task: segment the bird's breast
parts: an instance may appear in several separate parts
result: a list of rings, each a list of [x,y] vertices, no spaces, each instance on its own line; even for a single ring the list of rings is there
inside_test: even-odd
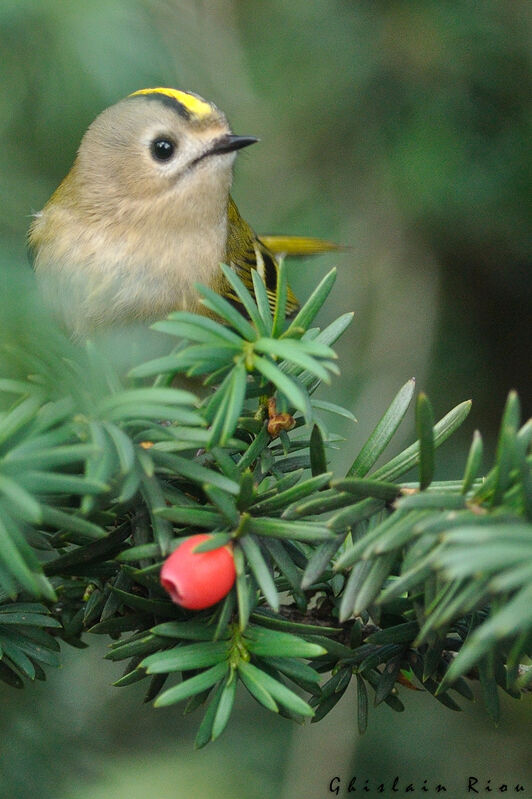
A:
[[[220,272],[219,265],[225,258],[227,234],[227,209],[219,202],[217,208],[187,206],[186,213],[170,214],[154,207],[152,213],[122,215],[122,219],[85,218],[76,223],[70,215],[67,225],[62,225],[60,219],[46,220],[46,213],[36,222],[42,226],[41,236],[36,232],[37,243],[35,265],[45,296],[65,325],[77,335],[86,335],[96,328],[138,320],[151,321],[164,317],[173,310],[201,310],[196,284],[200,283],[215,286]],[[47,236],[47,227],[54,231],[52,236]]]

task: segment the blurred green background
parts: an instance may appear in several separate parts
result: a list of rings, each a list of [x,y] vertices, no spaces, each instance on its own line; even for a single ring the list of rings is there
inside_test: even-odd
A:
[[[324,395],[351,408],[360,423],[340,428],[349,442],[335,458],[338,469],[347,465],[397,390],[412,374],[431,398],[438,417],[466,397],[475,401],[465,429],[441,453],[440,475],[457,475],[474,427],[482,430],[491,453],[506,392],[518,388],[526,416],[532,413],[530,237],[531,5],[525,0],[469,2],[317,0],[184,2],[165,0],[1,0],[0,9],[1,80],[0,84],[1,314],[23,312],[29,269],[24,248],[30,213],[40,208],[69,168],[84,130],[100,110],[140,87],[165,85],[192,90],[215,103],[228,114],[236,133],[259,135],[262,143],[238,156],[233,194],[244,216],[258,231],[322,235],[350,246],[342,254],[291,265],[291,282],[302,299],[331,265],[338,265],[338,280],[321,321],[352,309],[355,321],[338,346],[343,375]],[[101,660],[106,642],[95,641],[88,652],[66,651],[64,670],[20,695],[2,686],[0,795],[2,799],[34,797],[60,799],[212,796],[313,798],[327,797],[330,778],[353,776],[383,781],[396,774],[406,781],[447,782],[459,797],[468,774],[531,786],[529,701],[505,707],[502,725],[495,730],[477,703],[454,715],[426,696],[404,691],[408,711],[399,717],[386,707],[375,710],[368,735],[360,741],[356,733],[354,697],[346,698],[323,723],[300,728],[268,715],[243,696],[232,723],[220,741],[197,754],[191,748],[197,718],[182,719],[179,708],[155,711],[142,705],[140,691],[109,689],[117,668]],[[396,446],[412,439],[411,419]]]

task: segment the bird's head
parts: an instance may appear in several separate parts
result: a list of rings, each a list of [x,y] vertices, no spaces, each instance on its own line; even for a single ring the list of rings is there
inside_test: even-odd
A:
[[[75,165],[76,180],[90,206],[102,204],[104,197],[115,203],[121,200],[144,202],[169,192],[176,193],[196,182],[230,185],[232,164],[237,150],[257,141],[255,137],[234,135],[231,131],[225,115],[215,106],[193,93],[167,88],[140,89],[102,112],[89,127],[81,143]]]

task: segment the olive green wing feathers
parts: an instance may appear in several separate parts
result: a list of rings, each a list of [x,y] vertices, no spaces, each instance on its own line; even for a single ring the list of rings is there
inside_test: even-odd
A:
[[[274,311],[279,266],[274,255],[255,233],[245,220],[241,217],[234,201],[230,197],[228,207],[228,235],[226,249],[226,259],[228,264],[235,272],[252,294],[254,294],[252,275],[252,270],[256,270],[265,284],[270,307]],[[299,302],[288,286],[286,309],[287,316],[293,316],[299,308]],[[238,298],[227,284],[223,286],[223,293],[233,302],[240,306]]]

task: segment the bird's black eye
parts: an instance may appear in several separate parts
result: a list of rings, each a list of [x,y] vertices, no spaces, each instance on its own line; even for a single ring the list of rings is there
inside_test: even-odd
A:
[[[174,154],[176,147],[175,143],[171,140],[163,137],[160,137],[152,141],[150,148],[152,156],[156,161],[167,161],[171,159]]]

